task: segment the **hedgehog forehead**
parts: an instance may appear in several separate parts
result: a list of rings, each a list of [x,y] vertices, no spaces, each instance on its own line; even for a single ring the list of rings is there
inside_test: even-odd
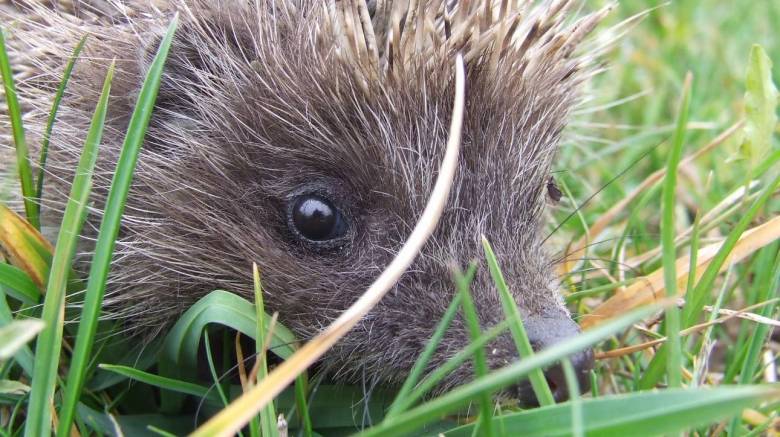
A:
[[[587,60],[576,57],[574,49],[605,13],[599,12],[574,21],[567,19],[571,2],[488,1],[377,2],[372,11],[364,1],[302,2],[229,2],[229,9],[204,2],[180,31],[168,65],[170,90],[161,94],[177,102],[189,93],[208,129],[231,144],[216,153],[237,157],[241,166],[255,164],[262,171],[300,169],[344,179],[354,186],[391,194],[410,203],[413,211],[426,197],[445,147],[453,97],[452,82],[455,55],[462,52],[467,62],[467,98],[459,186],[491,186],[484,194],[516,200],[497,207],[511,209],[508,203],[522,204],[536,211],[541,187],[546,179],[559,135],[577,98],[577,89]],[[288,160],[266,159],[272,154],[284,154]],[[467,196],[463,202],[473,201],[481,196]],[[273,170],[269,165],[287,166]]]
[[[228,69],[241,70],[257,91],[259,98],[249,103],[296,132],[303,126],[322,135],[330,135],[332,121],[360,131],[385,130],[383,138],[372,143],[407,147],[406,143],[390,137],[392,133],[408,133],[419,122],[425,131],[447,119],[451,110],[454,58],[459,52],[465,56],[469,73],[467,88],[469,128],[483,148],[504,145],[504,150],[524,158],[536,151],[518,150],[549,146],[549,131],[558,134],[571,107],[577,103],[577,87],[589,60],[574,56],[574,49],[605,14],[604,10],[569,23],[566,12],[575,3],[565,0],[554,2],[496,1],[469,2],[449,1],[411,2],[401,1],[367,2],[362,1],[280,2],[274,7],[254,5],[264,10],[238,14],[221,12],[224,36],[214,38],[224,52],[232,52],[233,61],[225,63]],[[223,43],[238,34],[244,38],[238,50]],[[482,133],[487,131],[496,139],[488,142]],[[245,17],[259,17],[257,23]],[[247,31],[235,31],[243,25]]]

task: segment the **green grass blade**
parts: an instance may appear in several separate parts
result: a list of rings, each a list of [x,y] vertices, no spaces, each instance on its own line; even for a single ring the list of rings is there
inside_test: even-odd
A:
[[[213,402],[217,404],[221,402],[216,392],[211,391],[207,388],[200,385],[161,376],[142,371],[132,367],[117,365],[101,364],[97,367],[101,369],[113,372],[131,379],[163,389],[191,395],[201,398],[208,398]]]
[[[97,148],[102,138],[109,94],[114,68],[113,62],[107,72],[101,96],[93,117],[73,182],[68,202],[65,209],[54,254],[43,306],[43,319],[47,325],[41,334],[36,345],[34,373],[25,429],[25,436],[29,437],[47,435],[51,433],[51,406],[57,380],[57,373],[62,343],[64,316],[65,293],[78,240],[86,215],[87,202],[92,188],[92,177],[97,157]],[[68,435],[67,431],[59,435]],[[69,423],[65,430],[70,429]]]
[[[36,229],[40,229],[39,210],[38,204],[34,200],[35,193],[33,188],[32,171],[29,159],[29,152],[25,136],[20,107],[6,47],[4,33],[0,27],[0,73],[2,77],[4,89],[16,152],[17,168],[21,185],[25,211],[27,219]]]
[[[125,204],[139,153],[152,112],[161,81],[163,68],[179,18],[175,16],[169,26],[146,76],[132,114],[116,167],[106,203],[90,269],[72,362],[67,379],[67,385],[60,414],[59,435],[66,435],[72,422],[87,372],[105,290],[107,278]]]
[[[425,348],[416,362],[388,410],[385,418],[389,418],[394,416],[403,411],[401,405],[405,404],[410,393],[419,380],[428,364],[429,361],[445,334],[456,314],[460,306],[462,295],[458,293],[455,295],[441,320],[439,322],[432,336],[428,342]]]
[[[697,211],[694,221],[692,233],[690,241],[689,270],[685,292],[687,297],[695,287],[695,283],[698,257],[698,253],[700,245],[700,235],[701,231],[700,224],[700,213]],[[683,314],[687,314],[690,309],[686,308],[690,305],[690,300],[686,299],[683,308]]]
[[[159,364],[161,375],[183,380],[195,380],[195,366],[197,362],[198,347],[204,328],[211,323],[229,327],[255,339],[257,322],[255,305],[239,296],[222,290],[215,290],[198,301],[185,312],[167,334],[162,350]],[[286,359],[294,354],[296,341],[294,334],[277,322],[270,343],[270,351],[282,358]],[[163,409],[167,411],[177,410],[181,400],[163,393]],[[267,321],[271,318],[263,318]]]
[[[478,350],[484,348],[486,344],[495,339],[509,327],[510,321],[505,320],[484,332],[476,341],[472,341],[469,345],[457,353],[445,363],[435,369],[425,378],[420,383],[407,397],[403,402],[399,402],[399,407],[400,411],[406,410],[418,400],[425,396],[431,390],[447,375],[455,370]]]
[[[557,344],[536,354],[532,357],[518,362],[494,372],[485,377],[459,387],[442,396],[397,416],[361,433],[360,437],[379,436],[393,436],[408,433],[470,402],[477,396],[495,391],[516,383],[535,369],[543,368],[563,358],[586,348],[630,326],[637,321],[649,316],[660,308],[656,305],[650,305],[631,312],[621,317],[602,324],[566,341]],[[557,405],[545,408],[558,408]]]
[[[9,264],[0,263],[0,284],[6,287],[7,294],[27,304],[35,305],[40,297],[40,292],[38,288],[35,284],[25,272]]]
[[[223,388],[223,384],[221,382],[214,363],[211,347],[211,343],[207,329],[204,333],[204,344],[208,366],[213,382],[213,386],[216,390],[222,403],[222,407],[229,404],[229,399]]]
[[[663,263],[664,283],[668,297],[677,297],[676,255],[675,236],[676,236],[675,219],[677,180],[677,172],[685,140],[687,128],[690,103],[690,93],[692,76],[690,72],[686,77],[679,106],[676,128],[668,160],[662,195],[662,213],[661,232]],[[670,387],[680,387],[682,383],[682,354],[680,336],[680,309],[674,305],[666,309],[665,325],[669,355],[667,363],[667,371],[668,383]]]
[[[257,318],[255,343],[256,345],[256,360],[261,360],[262,362],[259,368],[257,379],[259,381],[267,377],[268,374],[267,361],[265,357],[264,343],[268,334],[266,327],[265,313],[264,306],[262,285],[260,279],[260,274],[256,264],[253,264],[253,287],[255,300],[256,320]],[[260,426],[263,437],[276,436],[279,434],[276,422],[276,414],[273,402],[269,402],[267,406],[260,411]],[[256,434],[257,429],[256,418],[252,422],[254,423],[252,427]]]
[[[482,243],[490,273],[494,283],[498,291],[506,318],[514,321],[510,324],[510,328],[519,356],[524,359],[532,356],[534,352],[523,323],[520,312],[514,299],[509,290],[506,282],[501,271],[495,254],[490,244],[486,238],[482,235]],[[553,396],[543,372],[542,369],[538,369],[529,374],[529,379],[537,399],[541,406],[551,405],[555,403]]]
[[[641,390],[653,389],[663,376],[667,361],[668,354],[668,350],[665,344],[658,348],[658,349],[642,375],[638,383],[637,388]]]
[[[696,426],[709,424],[768,399],[780,397],[779,388],[768,386],[741,386],[735,387],[684,389],[672,389],[660,391],[643,392],[581,400],[584,420],[584,432],[588,435],[603,437],[670,435]],[[571,402],[502,416],[493,419],[506,427],[507,434],[528,437],[562,437],[572,435]],[[470,436],[474,425],[467,425],[445,433],[449,437]]]
[[[313,426],[307,398],[308,392],[308,379],[305,374],[301,374],[296,380],[294,387],[295,404],[300,418],[300,424],[304,437],[313,437]]]
[[[567,358],[561,361],[564,372],[570,399],[569,403],[571,412],[571,435],[574,437],[582,437],[585,435],[584,426],[584,417],[582,409],[582,402],[580,396],[580,387],[576,376],[576,372],[570,360]]]
[[[212,323],[224,325],[252,338],[256,336],[256,326],[255,305],[239,296],[223,290],[215,290],[202,298],[188,309],[169,332],[166,339],[164,348],[177,367],[197,355],[197,345],[200,340],[201,333],[205,326]],[[270,349],[276,355],[285,359],[290,357],[295,351],[296,338],[289,329],[277,323],[273,333]],[[263,318],[267,321],[264,329],[268,329],[268,318]]]
[[[777,250],[778,244],[767,246],[758,257],[763,258],[756,264],[765,267],[762,271],[758,273],[755,285],[758,289],[757,301],[761,302],[774,297],[771,290],[780,290],[780,267],[780,254]],[[738,383],[742,385],[750,384],[753,380],[756,369],[758,369],[761,362],[761,356],[770,328],[764,324],[758,324],[750,337],[747,347],[746,355],[743,361]],[[729,435],[737,435],[737,429],[742,419],[738,416],[733,418],[729,426]],[[776,304],[772,304],[760,309],[759,314],[770,318]],[[776,254],[773,266],[770,259],[772,252]],[[773,279],[766,277],[772,274],[771,272],[775,273]],[[768,288],[763,284],[769,284]]]
[[[44,325],[42,321],[36,319],[13,320],[11,323],[0,327],[0,363],[10,359],[30,341],[43,329]]]
[[[150,425],[149,427],[148,425],[148,430],[158,435],[165,437],[177,437],[175,436],[177,435],[172,433]]]
[[[739,379],[740,384],[749,384],[753,382],[754,373],[761,363],[760,355],[763,349],[766,338],[771,329],[765,324],[758,324],[750,337],[750,343],[747,354],[743,364]],[[759,290],[758,302],[762,302],[776,297],[777,290],[780,290],[780,268],[780,252],[777,251],[779,245],[775,244],[774,246],[769,246],[761,255],[767,257],[771,256],[773,249],[777,255],[773,265],[764,271],[766,275],[754,283]],[[762,308],[758,311],[760,315],[771,318],[774,309],[777,304],[775,303]],[[774,278],[772,279],[765,276],[771,276],[774,271]],[[768,287],[763,284],[769,284]]]
[[[29,346],[24,345],[15,352],[14,359],[28,376],[32,376],[34,364],[34,357]],[[13,313],[7,302],[6,295],[4,291],[4,287],[0,285],[0,325],[7,325],[14,322]]]
[[[476,270],[476,265],[472,264],[464,275],[459,271],[454,271],[454,280],[458,291],[461,296],[463,313],[467,328],[472,342],[481,337],[481,330],[479,318],[470,291],[470,284],[472,283]],[[481,393],[478,397],[478,402],[480,410],[479,423],[480,424],[479,431],[480,435],[490,436],[493,435],[492,419],[492,405],[491,392]],[[487,363],[484,346],[476,350],[473,356],[474,376],[476,380],[482,378],[488,373],[489,369]]]
[[[565,303],[570,304],[576,302],[584,298],[593,296],[604,293],[608,291],[611,291],[619,287],[632,283],[634,280],[626,280],[622,281],[611,282],[606,284],[583,289],[579,291],[572,292],[564,297]]]
[[[57,89],[47,121],[44,135],[42,140],[36,184],[35,200],[39,205],[43,192],[43,184],[48,153],[51,135],[53,128],[63,95],[72,73],[76,61],[86,42],[87,36],[85,35],[79,42],[74,49],[65,68],[62,79]]]

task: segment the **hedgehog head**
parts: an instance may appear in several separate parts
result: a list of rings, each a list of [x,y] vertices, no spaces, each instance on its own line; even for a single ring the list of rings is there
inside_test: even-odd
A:
[[[535,348],[540,349],[579,332],[556,291],[556,280],[540,237],[547,185],[560,134],[579,99],[579,86],[591,73],[591,56],[577,48],[606,12],[578,16],[570,11],[577,2],[475,1],[216,1],[178,3],[182,21],[168,59],[160,93],[130,195],[108,298],[114,315],[141,326],[164,327],[206,293],[219,287],[252,297],[250,266],[255,261],[262,271],[267,307],[303,340],[312,337],[355,301],[397,253],[425,206],[444,153],[452,111],[455,56],[461,53],[466,63],[466,97],[460,161],[448,203],[437,228],[410,269],[370,314],[325,356],[324,365],[336,376],[349,381],[369,375],[372,382],[399,383],[405,378],[455,294],[451,267],[483,259],[480,236],[491,240]],[[123,131],[134,95],[165,25],[165,14],[151,13],[100,31],[101,57],[120,56],[111,124],[117,133]],[[499,297],[484,262],[480,261],[471,291],[483,330],[503,320]],[[435,369],[470,342],[463,318],[457,317],[428,365]],[[519,359],[511,337],[502,334],[487,346],[489,366],[498,368]],[[101,154],[98,195],[105,192],[111,166],[119,151],[121,135],[109,135]],[[468,363],[449,375],[440,390],[472,377]],[[61,132],[56,143],[76,156],[76,131]],[[67,110],[72,123],[88,119],[88,108],[75,101]],[[583,379],[592,363],[589,351],[573,357]],[[560,397],[566,396],[559,370],[548,373]],[[513,395],[533,400],[528,387],[521,384]],[[82,84],[100,82],[82,73]]]

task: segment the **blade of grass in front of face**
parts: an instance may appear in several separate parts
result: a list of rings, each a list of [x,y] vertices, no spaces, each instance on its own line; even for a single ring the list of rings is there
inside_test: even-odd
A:
[[[44,301],[42,317],[46,325],[37,342],[35,353],[35,364],[24,436],[31,437],[49,435],[51,431],[51,409],[58,373],[58,367],[62,342],[65,296],[66,287],[81,230],[86,216],[85,212],[92,185],[92,177],[97,157],[97,149],[102,137],[114,68],[113,62],[107,72],[101,95],[93,116],[62,220],[55,249]],[[60,432],[61,436],[69,432]],[[69,423],[65,431],[70,429]]]
[[[213,359],[213,355],[211,349],[211,344],[210,339],[208,334],[208,330],[204,330],[204,344],[206,352],[206,356],[209,369],[213,382],[213,386],[216,390],[222,402],[223,406],[228,404],[229,400],[225,393],[215,367]]]
[[[200,398],[205,398],[219,405],[221,401],[217,393],[203,386],[196,384],[164,377],[136,369],[132,367],[120,365],[100,364],[99,368],[105,370],[124,376],[131,379],[163,389],[191,395]]]
[[[179,318],[166,335],[161,351],[158,365],[161,376],[184,380],[195,380],[197,375],[196,363],[202,332],[208,324],[216,324],[226,326],[251,338],[256,337],[256,309],[253,303],[235,294],[222,290],[215,290],[202,298],[188,308]],[[270,351],[285,360],[294,354],[297,340],[290,330],[277,322],[272,334]],[[161,395],[161,409],[167,413],[172,413],[179,410],[183,399],[179,396],[172,396],[164,391]],[[269,316],[263,319],[270,320]]]
[[[529,374],[532,370],[544,368],[565,357],[582,350],[630,326],[637,321],[644,319],[659,310],[659,305],[649,305],[630,312],[622,317],[608,321],[567,340],[541,351],[528,359],[520,361],[493,372],[486,376],[456,388],[446,394],[425,403],[365,431],[359,434],[359,437],[404,435],[438,419],[442,416],[473,401],[483,394],[491,393],[516,383]],[[545,408],[557,408],[560,404]]]
[[[454,371],[463,363],[475,354],[477,350],[482,349],[491,341],[508,329],[510,320],[504,320],[484,332],[477,340],[473,341],[468,345],[443,364],[436,368],[420,382],[398,406],[399,412],[404,411],[411,407],[415,402],[422,398],[440,383],[446,376]]]
[[[588,419],[583,424],[583,431],[588,435],[605,437],[674,435],[695,426],[708,425],[743,409],[780,396],[777,387],[757,386],[731,386],[715,388],[673,389],[606,396],[598,399],[581,399],[583,417]],[[529,437],[563,437],[572,435],[571,403],[562,403],[554,406],[519,412],[496,417],[494,421],[503,423],[507,430],[507,435]],[[445,433],[450,437],[464,437],[469,435],[474,424],[462,426]]]
[[[263,294],[259,271],[256,263],[253,263],[253,286],[255,302],[256,320],[256,335],[255,339],[256,351],[256,360],[260,360],[261,364],[258,371],[257,380],[259,381],[267,377],[268,373],[265,346],[267,333],[265,327],[266,322],[265,317]],[[277,436],[278,432],[274,402],[269,402],[260,412],[260,428],[264,437]],[[253,436],[258,435],[258,429],[257,416],[250,421],[250,426]]]
[[[417,360],[405,381],[385,415],[385,419],[392,417],[403,411],[401,407],[406,401],[412,390],[419,380],[438,346],[458,311],[462,297],[461,293],[456,293],[441,320],[439,322],[432,336],[427,343],[425,348]]]
[[[300,426],[305,437],[313,437],[313,427],[307,398],[309,385],[306,373],[302,373],[296,380],[294,387],[295,404],[299,415]]]
[[[569,404],[571,408],[571,435],[574,437],[584,437],[584,420],[582,408],[582,402],[580,396],[580,387],[573,366],[568,358],[564,358],[561,362],[563,368],[569,396]]]
[[[596,398],[600,396],[598,382],[598,374],[597,374],[595,369],[591,369],[590,373],[589,374],[591,390],[591,397]]]
[[[20,107],[5,43],[4,31],[0,27],[0,76],[2,76],[6,100],[16,152],[16,162],[24,200],[24,207],[27,219],[36,229],[40,229],[39,212],[38,204],[34,200],[35,195],[32,177],[32,171],[29,159],[29,152],[25,136]]]
[[[199,345],[203,329],[210,324],[221,324],[252,338],[256,336],[256,312],[254,304],[235,294],[222,290],[215,290],[205,296],[189,307],[168,332],[165,339],[165,354],[171,362],[170,367],[180,368],[196,360]],[[286,359],[293,355],[295,351],[293,346],[297,341],[292,332],[278,322],[273,332],[270,351],[281,358]],[[267,320],[265,329],[269,329]],[[268,320],[268,316],[263,319]]]
[[[453,273],[455,283],[458,291],[461,296],[463,314],[470,336],[470,340],[473,342],[481,336],[481,329],[478,314],[470,292],[470,286],[473,280],[476,270],[476,265],[472,263],[465,274],[458,270]],[[493,435],[492,424],[492,414],[493,408],[490,391],[480,394],[477,398],[480,410],[479,425],[479,431],[480,435],[490,436]],[[474,378],[477,379],[483,378],[488,372],[488,367],[484,348],[478,348],[473,355]]]
[[[58,430],[58,434],[67,435],[71,425],[87,372],[106,285],[107,278],[125,204],[139,153],[152,112],[161,81],[164,65],[178,21],[178,15],[174,17],[161,44],[145,78],[129,123],[107,198],[91,264],[71,365],[68,375]]]
[[[685,140],[690,102],[690,95],[692,75],[689,73],[686,77],[683,88],[678,111],[676,128],[668,160],[662,195],[662,212],[661,233],[662,251],[663,255],[664,281],[667,297],[677,297],[676,249],[675,240],[676,233],[675,220],[677,180],[677,172]],[[665,319],[665,327],[669,352],[667,364],[668,386],[674,388],[682,385],[681,369],[682,365],[682,353],[679,333],[680,329],[680,312],[678,306],[674,305],[667,308]]]
[[[74,49],[72,54],[67,63],[63,73],[63,77],[57,89],[47,121],[44,135],[42,141],[36,183],[35,200],[39,205],[43,192],[43,184],[50,140],[57,113],[64,93],[72,73],[76,61],[86,41],[87,37],[86,34],[79,42]]]
[[[518,308],[513,296],[509,291],[506,282],[498,264],[494,251],[486,238],[482,235],[482,243],[489,270],[500,297],[506,320],[511,320],[510,329],[520,358],[524,359],[533,355],[534,351],[529,340]],[[551,405],[555,403],[552,393],[541,369],[537,369],[529,375],[529,380],[540,406]]]

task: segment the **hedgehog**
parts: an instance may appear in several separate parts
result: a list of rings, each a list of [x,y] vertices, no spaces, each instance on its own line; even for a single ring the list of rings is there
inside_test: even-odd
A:
[[[100,148],[85,241],[95,233],[125,131],[140,85],[173,12],[181,19],[168,59],[156,104],[136,169],[112,266],[104,313],[145,338],[164,332],[191,305],[214,289],[224,289],[252,299],[251,264],[256,262],[263,274],[265,306],[301,339],[312,338],[356,300],[399,250],[426,204],[444,153],[452,111],[455,57],[465,60],[466,88],[461,151],[453,186],[440,222],[414,263],[381,302],[323,357],[320,365],[333,379],[347,383],[366,378],[371,384],[398,385],[405,379],[455,294],[451,267],[478,260],[471,293],[484,330],[503,321],[500,299],[483,260],[480,236],[491,241],[536,351],[576,335],[580,330],[561,299],[550,253],[544,245],[545,209],[549,202],[551,170],[561,136],[573,110],[583,102],[582,86],[596,71],[599,48],[589,36],[610,8],[582,14],[579,1],[459,0],[292,0],[274,1],[208,0],[82,2],[57,8],[20,0],[4,13],[13,59],[28,68],[17,77],[30,138],[41,138],[50,102],[70,50],[85,34],[90,36],[67,90],[53,131],[42,210],[52,224],[59,219],[103,78],[111,59],[117,61],[105,135]],[[437,368],[470,342],[465,321],[457,317],[430,361],[427,371]],[[488,344],[488,366],[494,370],[520,359],[508,333]],[[593,353],[586,350],[570,357],[583,389],[588,387]],[[545,372],[557,400],[568,396],[561,369],[555,366]],[[446,390],[474,376],[468,362],[449,375],[437,390]],[[503,394],[529,405],[536,401],[529,384],[521,381]],[[87,242],[80,257],[87,264],[90,248]]]

